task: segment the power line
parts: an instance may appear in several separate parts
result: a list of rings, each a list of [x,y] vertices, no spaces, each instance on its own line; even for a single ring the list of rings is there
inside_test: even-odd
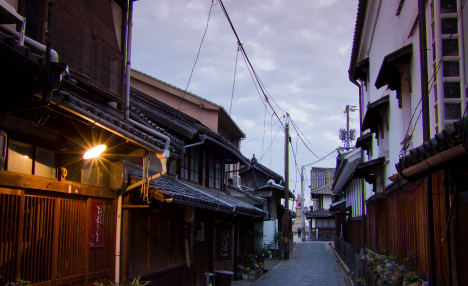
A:
[[[271,104],[258,76],[249,59],[237,33],[228,14],[222,1],[223,0],[219,0],[219,2],[223,12],[225,15],[237,39],[238,43],[241,48],[246,61],[248,62],[248,67],[250,67],[259,87],[262,92],[265,99],[265,102],[269,105],[272,110],[273,113],[277,118],[282,126],[284,127],[278,115]]]

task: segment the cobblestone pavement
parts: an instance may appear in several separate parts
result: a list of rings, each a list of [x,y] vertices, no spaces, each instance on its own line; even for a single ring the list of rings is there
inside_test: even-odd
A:
[[[336,260],[332,248],[325,242],[302,242],[296,244],[296,248],[290,255],[290,259],[281,262],[274,268],[266,273],[254,283],[251,285],[260,286],[285,286],[289,285],[296,286],[308,286],[312,285],[323,286],[347,286],[346,274]]]

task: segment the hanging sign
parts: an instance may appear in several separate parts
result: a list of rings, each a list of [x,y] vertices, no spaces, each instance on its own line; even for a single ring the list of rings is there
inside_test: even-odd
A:
[[[104,224],[105,206],[103,201],[97,201],[91,200],[90,226],[89,243],[89,247],[93,248],[94,247],[102,247],[104,240]]]
[[[219,228],[218,237],[218,259],[223,260],[231,260],[231,239],[232,241],[231,233],[231,228],[227,227],[223,228]]]

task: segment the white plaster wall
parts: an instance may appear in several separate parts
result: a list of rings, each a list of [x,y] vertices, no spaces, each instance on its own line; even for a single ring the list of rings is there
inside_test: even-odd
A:
[[[261,236],[258,243],[258,245],[261,247],[263,247],[264,243],[265,236],[264,237],[263,235],[265,235],[264,231],[264,222],[255,222],[254,225],[254,230],[256,234],[257,232],[262,234],[262,238]]]
[[[275,220],[264,221],[263,224],[263,234],[265,235],[263,238],[263,243],[266,244],[274,243],[274,237],[275,231],[277,231],[278,220],[275,219]]]
[[[378,145],[374,135],[373,138],[373,152],[370,159],[375,159],[381,156],[385,156],[387,160],[384,169],[384,187],[392,183],[388,178],[397,172],[395,166],[398,162],[403,140],[408,126],[404,126],[403,120],[404,116],[403,109],[399,108],[396,96],[396,91],[390,91],[386,85],[379,89],[375,88],[375,82],[385,56],[411,43],[413,44],[413,55],[411,61],[411,109],[413,113],[421,98],[420,73],[419,43],[417,19],[417,1],[405,1],[399,16],[395,16],[399,1],[378,1],[371,1],[364,26],[364,34],[362,38],[359,62],[369,57],[369,82],[363,93],[363,106],[367,106],[368,102],[373,102],[389,94],[390,103],[388,113],[388,131],[385,127],[385,140],[389,143]],[[420,118],[413,135],[413,147],[422,144],[422,118]],[[373,196],[372,185],[366,184],[366,197]],[[420,104],[413,121],[417,119],[421,106]],[[429,49],[428,58],[432,57]],[[364,109],[363,114],[368,110]]]
[[[330,207],[332,203],[332,199],[331,195],[324,195],[323,198],[323,208],[326,209],[330,209]]]

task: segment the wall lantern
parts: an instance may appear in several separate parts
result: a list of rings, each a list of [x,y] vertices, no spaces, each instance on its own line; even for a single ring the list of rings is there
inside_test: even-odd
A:
[[[89,159],[98,157],[106,148],[106,145],[99,145],[89,150],[83,155],[83,159]]]

